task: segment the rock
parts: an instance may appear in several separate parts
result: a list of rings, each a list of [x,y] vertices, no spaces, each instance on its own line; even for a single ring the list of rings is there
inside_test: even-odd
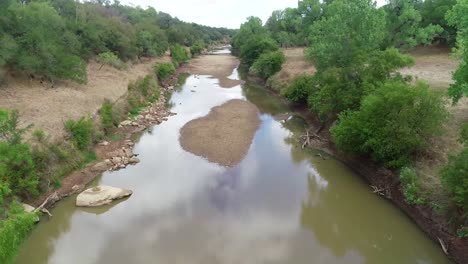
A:
[[[99,206],[106,205],[110,203],[115,200],[124,198],[133,195],[131,190],[124,189],[108,186],[98,186],[96,187],[90,188],[81,193],[77,197],[76,202],[76,206],[89,207],[94,207]]]
[[[100,142],[98,145],[102,146],[106,146],[110,144],[109,143],[108,141],[102,141],[104,142]]]
[[[128,126],[132,124],[132,121],[128,120],[124,120],[126,121],[123,121],[119,124],[122,126]]]
[[[130,124],[133,126],[137,126],[140,125],[136,122],[131,122]]]
[[[140,162],[140,160],[138,159],[139,158],[133,157],[129,159],[128,163],[131,164],[136,164]]]
[[[33,206],[26,204],[23,203],[22,206],[25,212],[29,213],[33,213],[35,210],[35,208]]]
[[[74,185],[72,188],[72,194],[73,194],[83,191],[85,189],[85,185],[81,184],[79,185]]]
[[[111,159],[112,163],[116,165],[121,163],[122,162],[122,158],[120,157],[114,157]]]
[[[105,171],[107,170],[109,166],[107,162],[105,161],[103,161],[98,163],[93,166],[93,170],[98,171]]]

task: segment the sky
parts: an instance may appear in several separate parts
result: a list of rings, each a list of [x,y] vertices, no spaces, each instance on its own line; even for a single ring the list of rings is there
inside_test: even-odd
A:
[[[264,23],[274,10],[283,9],[287,7],[297,7],[298,0],[121,0],[122,4],[138,6],[145,8],[152,5],[157,11],[162,11],[187,22],[192,22],[204,25],[218,27],[237,28],[250,16],[255,16],[260,17]],[[378,4],[382,4],[386,0],[377,0]]]

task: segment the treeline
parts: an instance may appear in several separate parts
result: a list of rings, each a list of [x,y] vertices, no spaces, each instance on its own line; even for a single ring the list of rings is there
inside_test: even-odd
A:
[[[410,66],[414,63],[413,57],[400,53],[421,44],[441,43],[456,46],[463,59],[460,68],[454,75],[455,84],[450,87],[449,93],[454,103],[468,94],[468,15],[468,0],[449,1],[445,0],[412,1],[404,0],[389,0],[387,5],[378,8],[372,0],[334,0],[330,1],[304,0],[299,2],[298,8],[290,8],[280,11],[275,11],[264,26],[259,18],[251,17],[243,24],[232,40],[233,47],[238,50],[242,63],[250,72],[267,79],[280,69],[284,59],[279,47],[307,45],[305,56],[314,63],[317,71],[314,75],[302,75],[293,80],[290,85],[281,91],[282,95],[293,102],[307,105],[310,110],[318,116],[324,127],[330,128],[331,137],[338,148],[345,152],[370,158],[399,173],[402,190],[409,204],[426,204],[439,212],[444,210],[452,228],[462,237],[468,236],[468,148],[460,153],[454,153],[449,162],[439,174],[446,193],[450,195],[453,204],[442,204],[439,198],[421,192],[420,177],[413,168],[415,157],[429,148],[433,138],[442,132],[442,127],[449,116],[446,106],[446,96],[432,89],[424,82],[414,81],[408,76],[403,76],[396,71],[400,68]],[[466,124],[459,139],[467,144],[468,128]],[[262,68],[270,69],[267,74],[262,74]],[[454,206],[458,210],[448,210]]]
[[[82,83],[86,82],[86,62],[90,59],[103,53],[112,54],[122,61],[133,60],[137,58],[159,56],[165,53],[169,46],[177,44],[196,48],[229,38],[235,31],[223,28],[214,28],[191,23],[183,22],[163,12],[158,12],[152,8],[143,9],[121,5],[118,0],[113,2],[101,0],[84,1],[66,0],[1,0],[0,5],[0,69],[22,73],[31,77],[38,77],[51,81],[59,79],[67,79]]]

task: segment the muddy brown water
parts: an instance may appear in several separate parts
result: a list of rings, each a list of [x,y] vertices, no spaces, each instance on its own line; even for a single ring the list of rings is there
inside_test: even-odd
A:
[[[291,263],[340,264],[396,264],[434,264],[449,263],[438,246],[427,238],[424,233],[399,210],[390,203],[374,194],[362,179],[337,160],[313,150],[302,150],[296,138],[304,129],[304,121],[297,117],[287,118],[288,108],[260,87],[248,85],[227,89],[219,88],[217,80],[206,76],[190,76],[182,88],[173,94],[171,101],[172,111],[178,114],[159,126],[155,126],[140,138],[135,150],[141,160],[139,164],[117,172],[106,172],[93,184],[103,184],[131,189],[135,192],[130,198],[102,208],[88,209],[75,208],[73,196],[61,202],[52,210],[53,218],[44,217],[24,244],[16,264],[114,264],[119,263],[210,264]],[[260,109],[262,122],[243,161],[233,168],[225,168],[183,150],[179,143],[179,129],[190,120],[207,115],[212,108],[232,99],[250,100]],[[235,71],[230,78],[237,78]]]

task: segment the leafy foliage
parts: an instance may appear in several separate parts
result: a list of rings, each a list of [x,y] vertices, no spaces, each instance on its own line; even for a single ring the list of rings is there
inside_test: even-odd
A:
[[[180,64],[188,62],[190,58],[188,53],[186,49],[182,46],[178,44],[177,44],[170,47],[170,50],[173,63],[177,69],[177,66],[178,68]]]
[[[30,231],[33,227],[38,217],[36,214],[28,213],[24,212],[22,206],[18,203],[13,203],[10,208],[6,215],[7,219],[0,222],[0,263],[13,263],[15,257],[19,247],[26,238]]]
[[[264,53],[271,52],[278,50],[278,47],[274,40],[265,36],[260,36],[256,35],[247,40],[245,44],[241,46],[240,51],[240,57],[242,61],[246,66],[251,67],[256,60]]]
[[[255,61],[251,68],[254,72],[262,78],[266,80],[271,76],[280,71],[282,66],[286,59],[282,51],[275,51],[261,54],[259,58]]]
[[[439,94],[429,90],[428,85],[420,83],[413,87],[405,83],[392,81],[385,84],[372,94],[365,97],[359,110],[347,112],[340,115],[338,124],[331,129],[332,135],[338,147],[350,153],[365,154],[372,156],[375,160],[383,162],[386,166],[397,168],[408,164],[413,154],[428,145],[427,139],[439,132],[441,124],[448,116],[444,106],[444,102]]]
[[[110,52],[105,52],[97,55],[96,60],[97,62],[102,64],[101,67],[106,64],[118,69],[124,69],[128,66],[120,60],[114,53]]]
[[[137,111],[138,109],[147,105],[148,101],[156,101],[160,95],[160,91],[157,83],[153,76],[149,75],[145,77],[137,79],[136,81],[129,84],[128,88],[129,94],[127,99],[132,112],[133,111]]]
[[[405,167],[401,169],[400,174],[400,179],[402,186],[403,193],[407,202],[410,204],[415,204],[417,205],[424,204],[425,200],[425,199],[421,197],[421,193],[419,179],[417,174],[415,170],[411,168],[407,167]]]
[[[67,120],[65,123],[65,127],[66,131],[70,134],[72,140],[76,145],[79,150],[84,151],[89,150],[92,145],[94,138],[94,125],[92,119],[89,117],[83,117],[78,120]]]
[[[108,100],[105,100],[101,107],[100,111],[101,125],[104,130],[104,131],[107,135],[115,126],[116,122],[116,118],[114,114],[113,107],[112,103]]]
[[[449,91],[449,95],[453,100],[454,103],[456,103],[464,96],[468,96],[468,28],[468,16],[465,15],[468,13],[468,0],[459,0],[455,6],[447,14],[447,19],[450,25],[456,27],[458,31],[457,40],[457,44],[459,51],[462,55],[462,60],[457,70],[453,76],[455,83],[450,86]]]
[[[390,0],[388,4],[382,8],[386,11],[387,25],[387,30],[388,34],[386,43],[387,47],[394,47],[406,49],[412,48],[420,44],[431,44],[434,37],[443,32],[445,30],[439,25],[430,24],[424,27],[421,26],[422,17],[418,9],[417,10],[413,1],[401,0]]]
[[[155,72],[159,79],[162,80],[166,79],[168,77],[173,74],[176,70],[173,64],[171,63],[159,63],[154,66],[154,68]]]
[[[465,211],[468,210],[468,148],[465,148],[461,153],[455,156],[451,156],[449,159],[449,163],[441,170],[441,176],[443,184],[449,192],[453,195],[453,199],[458,206],[462,207]]]
[[[193,57],[194,56],[200,55],[205,48],[205,43],[202,41],[200,40],[191,46],[190,51]]]
[[[319,71],[332,67],[339,67],[344,68],[356,65],[361,65],[366,58],[370,57],[373,52],[380,47],[385,36],[385,15],[383,11],[377,9],[371,0],[358,0],[354,1],[336,0],[328,4],[322,18],[311,26],[309,36],[310,46],[307,52],[308,57],[312,59],[315,65]]]
[[[305,74],[304,74],[295,78],[289,86],[284,90],[283,89],[282,95],[288,99],[289,100],[296,103],[306,103],[310,92],[314,84],[312,75],[311,77]]]

